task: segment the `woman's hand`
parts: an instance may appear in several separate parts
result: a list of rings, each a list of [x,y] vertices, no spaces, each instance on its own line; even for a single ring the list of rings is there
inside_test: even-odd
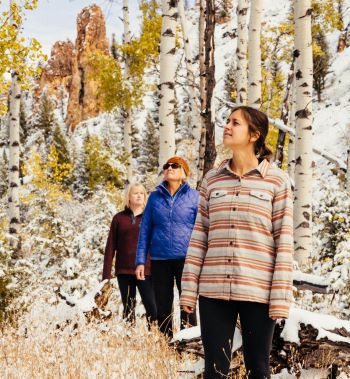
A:
[[[145,266],[143,265],[138,265],[136,268],[135,273],[137,280],[145,280],[145,276],[144,272],[145,272],[144,270]]]
[[[183,310],[187,313],[194,313],[194,308],[187,306],[183,306]]]

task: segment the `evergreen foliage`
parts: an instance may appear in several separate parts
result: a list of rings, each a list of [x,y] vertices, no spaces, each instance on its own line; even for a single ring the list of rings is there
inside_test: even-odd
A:
[[[42,130],[47,145],[49,138],[52,133],[55,123],[54,109],[54,105],[45,91],[43,93],[40,100],[40,112],[38,118],[36,122],[36,127]]]
[[[111,164],[109,152],[105,148],[100,138],[94,135],[87,135],[83,145],[84,163],[86,170],[86,176],[88,183],[88,188],[92,191],[98,188],[99,186],[108,187],[112,186],[119,187],[123,187],[123,174],[115,167]]]
[[[235,103],[237,98],[237,92],[235,78],[236,80],[236,64],[235,60],[232,60],[230,64],[229,68],[226,73],[225,80],[225,87],[224,85],[225,91],[225,97],[227,101]]]
[[[330,56],[329,49],[324,32],[321,29],[314,37],[316,41],[315,45],[316,51],[314,51],[313,64],[313,87],[316,91],[318,96],[318,101],[321,101],[321,96],[322,92],[325,87],[325,76],[329,73],[330,61]]]
[[[0,149],[0,179],[1,177],[0,184],[0,198],[1,198],[7,193],[8,187],[8,173],[9,163],[8,158],[6,154],[6,150],[2,148],[2,152]]]
[[[155,122],[151,114],[148,112],[146,119],[146,123],[144,131],[142,136],[141,155],[139,159],[140,167],[140,173],[144,175],[148,173],[153,173],[157,172],[158,165],[159,147],[159,131]]]

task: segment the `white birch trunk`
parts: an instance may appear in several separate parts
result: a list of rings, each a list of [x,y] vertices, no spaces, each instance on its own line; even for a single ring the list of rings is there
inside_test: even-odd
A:
[[[196,143],[196,153],[198,153],[199,144],[200,136],[200,112],[197,98],[197,93],[195,87],[195,78],[193,66],[193,57],[191,47],[189,41],[188,31],[186,18],[184,5],[183,0],[178,0],[178,8],[181,25],[184,44],[185,57],[189,86],[190,100],[192,120],[192,134],[194,139]]]
[[[346,180],[346,187],[349,194],[350,196],[350,147],[348,147],[347,154],[347,163]],[[350,123],[348,126],[349,128],[349,133],[350,131]],[[348,143],[350,144],[350,137]]]
[[[159,149],[159,168],[166,162],[168,158],[175,154],[175,119],[174,114],[175,92],[174,88],[175,86],[176,59],[175,53],[176,49],[175,43],[175,39],[177,20],[177,9],[174,7],[175,3],[171,0],[162,0],[162,23],[160,49],[160,85],[161,91],[160,98],[159,121],[160,144]]]
[[[16,252],[19,247],[19,229],[20,225],[19,194],[19,167],[20,145],[19,125],[21,92],[17,75],[14,71],[12,74],[12,81],[10,93],[10,107],[9,130],[9,199],[8,197],[9,205],[9,233],[11,237],[10,243]]]
[[[347,124],[348,134],[348,139],[347,143],[348,145],[346,162],[346,189],[349,195],[350,195],[350,123]]]
[[[201,127],[200,106],[198,102],[198,96],[195,84],[195,78],[193,66],[193,56],[191,47],[189,41],[188,31],[184,5],[183,0],[178,0],[178,8],[182,31],[184,47],[188,81],[189,89],[190,102],[191,114],[190,121],[191,119],[191,130],[193,138],[193,152],[196,162],[196,168],[199,164],[199,150],[201,134]]]
[[[124,118],[124,147],[128,158],[126,163],[127,173],[127,180],[129,184],[132,179],[133,172],[132,163],[132,126],[131,109],[123,109],[122,113]],[[130,44],[131,40],[130,32],[129,13],[128,0],[123,0],[123,15],[124,37],[124,44]],[[124,80],[127,84],[130,78],[130,58],[127,54],[125,57]]]
[[[20,245],[20,239],[19,235],[20,223],[19,180],[20,148],[20,113],[21,89],[18,80],[18,76],[16,72],[12,71],[11,76],[11,80],[9,118],[9,195],[8,199],[9,205],[9,226],[10,244],[14,251],[14,255],[16,258]],[[12,0],[10,0],[10,23],[13,24],[13,20],[11,16],[11,10]]]
[[[295,136],[290,133],[289,132],[288,151],[288,172],[290,177],[294,184],[295,178]],[[295,74],[294,72],[293,81],[291,86],[290,95],[290,107],[288,121],[288,126],[294,130],[295,132],[295,113],[296,109],[295,84]]]
[[[262,80],[261,71],[261,49],[260,42],[261,28],[261,24],[262,0],[252,0],[250,14],[248,48],[248,105],[255,108],[259,109],[261,105],[261,84]]]
[[[294,0],[295,39],[295,51],[294,51],[296,71],[295,77],[296,95],[296,110],[295,114],[296,120],[295,170],[294,219],[295,251],[295,257],[301,268],[308,265],[312,249],[312,143],[312,96],[313,74],[312,46],[311,27],[311,0]]]
[[[238,33],[237,40],[237,48],[236,52],[237,58],[237,74],[236,78],[237,98],[236,105],[246,105],[247,101],[247,57],[248,37],[248,33],[247,16],[249,5],[249,0],[238,0],[237,13],[238,23],[237,29]]]

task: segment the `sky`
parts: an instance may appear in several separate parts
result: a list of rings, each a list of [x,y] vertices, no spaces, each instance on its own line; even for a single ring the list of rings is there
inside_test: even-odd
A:
[[[27,37],[34,37],[41,43],[43,52],[49,56],[52,46],[56,41],[69,39],[74,42],[76,37],[76,22],[77,16],[81,9],[89,5],[94,4],[100,6],[106,18],[107,30],[107,36],[110,41],[112,33],[115,33],[118,41],[121,41],[123,25],[119,17],[122,17],[122,0],[39,0],[39,4],[37,10],[27,12],[27,19],[24,23],[23,28],[23,34]],[[138,33],[140,20],[137,18],[140,16],[138,0],[129,0],[130,18],[130,27],[134,35]],[[0,10],[3,10],[7,0],[1,3]]]

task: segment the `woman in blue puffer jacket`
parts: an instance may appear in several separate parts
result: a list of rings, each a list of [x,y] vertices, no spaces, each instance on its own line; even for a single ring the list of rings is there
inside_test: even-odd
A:
[[[157,319],[160,331],[171,338],[173,334],[173,319],[174,279],[180,295],[181,291],[181,278],[187,251],[198,209],[198,192],[190,187],[186,180],[189,173],[189,166],[183,158],[174,156],[163,165],[164,175],[164,180],[149,197],[142,219],[136,255],[136,275],[138,280],[144,280],[144,271],[147,255],[150,254],[152,275],[157,307]],[[181,329],[186,325],[196,326],[196,315],[181,311]]]

